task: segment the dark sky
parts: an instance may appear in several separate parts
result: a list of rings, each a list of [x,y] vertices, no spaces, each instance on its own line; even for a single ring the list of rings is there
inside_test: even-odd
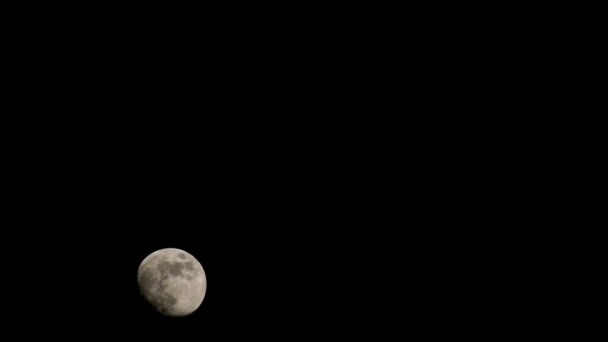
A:
[[[345,12],[342,6],[334,13],[315,9],[298,23],[291,15],[268,14],[282,23],[267,22],[243,7],[238,18],[232,5],[222,18],[212,11],[190,12],[194,19],[184,20],[179,9],[174,27],[161,16],[143,14],[140,8],[125,17],[131,28],[124,29],[103,14],[97,23],[85,15],[75,15],[81,22],[64,21],[38,8],[49,24],[35,18],[30,7],[7,31],[5,87],[0,137],[2,258],[3,313],[9,318],[1,329],[14,329],[19,336],[42,333],[46,338],[169,340],[226,341],[322,339],[382,341],[395,338],[389,326],[410,337],[451,334],[459,330],[477,331],[503,319],[490,314],[520,300],[517,291],[527,291],[529,280],[512,276],[521,266],[503,266],[525,253],[509,247],[509,239],[531,241],[519,231],[529,229],[530,222],[517,216],[528,194],[529,166],[511,162],[495,144],[496,139],[509,146],[514,139],[500,114],[512,96],[482,80],[504,80],[490,68],[481,67],[482,81],[473,76],[479,56],[487,56],[485,37],[478,45],[484,53],[461,49],[456,25],[443,28],[412,10],[406,20],[400,11],[382,10],[377,23]],[[203,304],[193,315],[178,320],[162,317],[149,308],[139,293],[135,276],[140,262],[153,251],[168,247],[182,248],[197,257],[207,272],[208,290]],[[497,100],[486,93],[506,94],[508,100]],[[322,12],[329,27],[314,18]],[[397,20],[385,20],[385,13],[395,13]],[[442,21],[433,7],[428,16]],[[150,21],[140,25],[134,17]]]
[[[210,35],[222,44],[196,50],[210,40],[169,35],[160,44],[155,34],[127,37],[119,49],[103,49],[91,35],[79,38],[78,55],[63,55],[64,46],[75,46],[69,38],[62,45],[37,33],[36,37],[50,45],[35,44],[32,52],[19,49],[13,58],[24,64],[6,96],[16,101],[14,115],[20,122],[2,124],[5,207],[3,250],[7,264],[4,283],[8,285],[6,310],[33,329],[58,337],[164,339],[191,335],[206,341],[311,338],[372,337],[378,340],[384,326],[406,320],[409,327],[432,323],[442,282],[431,281],[437,269],[422,266],[439,258],[434,230],[447,214],[436,210],[443,168],[430,167],[436,155],[423,152],[436,139],[428,137],[409,115],[404,124],[385,98],[406,93],[377,76],[394,75],[386,60],[358,62],[352,56],[363,56],[361,44],[363,33],[351,36],[322,34],[307,41],[319,49],[307,49],[290,33],[260,43],[266,34],[247,36],[248,30],[236,31],[237,40]],[[201,308],[184,319],[167,319],[151,311],[137,291],[136,274],[140,262],[150,253],[164,247],[182,248],[197,257],[207,272],[208,291]],[[66,113],[33,118],[28,113]],[[40,55],[51,56],[44,65],[37,60]],[[379,47],[378,36],[367,37]],[[406,306],[397,303],[405,296]]]

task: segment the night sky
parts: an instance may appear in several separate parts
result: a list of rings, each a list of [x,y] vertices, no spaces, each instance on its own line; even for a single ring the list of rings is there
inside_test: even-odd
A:
[[[421,113],[401,97],[408,92],[393,84],[401,79],[382,80],[396,72],[384,56],[370,62],[364,53],[382,48],[381,35],[368,35],[365,27],[348,37],[349,26],[339,25],[336,33],[309,38],[308,18],[297,34],[270,25],[260,34],[222,21],[198,27],[199,17],[177,28],[179,34],[169,34],[163,26],[151,31],[139,24],[128,34],[119,30],[117,43],[105,32],[108,23],[69,39],[58,39],[81,29],[68,25],[59,33],[35,29],[30,34],[38,40],[19,39],[13,59],[23,64],[4,97],[16,102],[1,128],[4,193],[2,251],[4,258],[5,312],[28,328],[20,334],[42,333],[55,338],[164,340],[190,336],[199,341],[310,340],[370,337],[379,341],[386,325],[406,322],[409,328],[432,322],[443,282],[431,281],[437,269],[423,266],[438,259],[435,231],[449,214],[436,210],[446,165],[432,166],[437,154],[424,152],[431,144],[442,145],[431,134],[437,125],[427,126],[427,132],[411,118]],[[204,302],[194,314],[181,318],[165,318],[149,307],[137,289],[137,269],[142,260],[153,251],[169,247],[184,249],[198,259],[206,271],[208,286]],[[414,81],[411,87],[431,98],[430,92]],[[391,108],[394,95],[407,110]],[[399,49],[401,44],[388,38],[387,48]],[[372,48],[362,46],[365,36]],[[396,304],[405,296],[406,306]],[[79,53],[64,53],[69,48]]]

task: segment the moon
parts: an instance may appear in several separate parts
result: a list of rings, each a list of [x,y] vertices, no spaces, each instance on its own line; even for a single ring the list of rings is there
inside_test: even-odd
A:
[[[156,251],[147,256],[141,263],[138,269],[137,276],[139,289],[145,300],[149,303],[159,312],[164,315],[177,317],[186,316],[197,310],[202,303],[206,293],[207,281],[205,272],[199,261],[193,256],[187,252],[176,248],[164,248]]]

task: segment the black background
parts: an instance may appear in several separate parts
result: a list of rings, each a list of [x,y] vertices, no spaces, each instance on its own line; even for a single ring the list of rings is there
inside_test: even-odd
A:
[[[306,19],[285,30],[292,17],[268,25],[254,19],[237,26],[228,21],[179,20],[171,31],[150,16],[151,23],[110,31],[108,22],[83,31],[82,22],[42,27],[14,25],[15,48],[9,49],[7,67],[13,76],[4,94],[7,115],[2,126],[4,185],[3,234],[5,305],[17,322],[40,328],[30,330],[61,337],[120,336],[164,340],[188,335],[207,340],[263,338],[282,339],[356,336],[378,339],[393,325],[402,333],[446,333],[471,306],[468,291],[483,293],[495,279],[470,284],[479,257],[466,246],[477,238],[467,228],[490,223],[483,216],[494,204],[486,200],[493,187],[476,193],[468,179],[481,174],[492,182],[492,166],[484,162],[484,173],[474,167],[478,154],[470,152],[487,140],[467,137],[454,127],[470,124],[459,117],[441,118],[435,113],[452,113],[460,93],[445,89],[443,54],[420,46],[428,26],[407,24],[417,29],[396,40],[392,20],[371,22],[343,14],[358,26],[325,19],[327,29]],[[164,247],[182,248],[197,257],[207,272],[208,290],[202,306],[193,315],[178,319],[159,316],[140,297],[136,281],[138,264],[150,253]],[[407,58],[397,54],[405,45]]]

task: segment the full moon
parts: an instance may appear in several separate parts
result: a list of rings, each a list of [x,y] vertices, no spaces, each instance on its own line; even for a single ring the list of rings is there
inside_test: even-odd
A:
[[[174,248],[165,248],[152,253],[145,258],[140,265],[137,273],[139,289],[144,298],[159,312],[164,315],[177,317],[186,316],[194,312],[202,303],[206,293],[207,283],[206,277],[203,267],[195,257],[185,251]]]

